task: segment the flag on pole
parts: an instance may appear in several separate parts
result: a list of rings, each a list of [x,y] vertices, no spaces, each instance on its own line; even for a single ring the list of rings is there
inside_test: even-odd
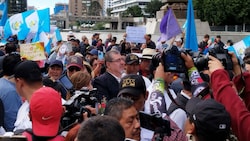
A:
[[[4,28],[4,37],[6,40],[9,36],[16,35],[17,35],[19,41],[20,40],[24,40],[29,32],[30,29],[28,28],[26,23],[24,19],[34,12],[34,10],[31,10],[21,13],[16,14],[12,16],[7,20],[5,25]]]
[[[49,33],[50,31],[50,9],[48,8],[44,8],[46,9],[39,10],[37,11],[39,18],[39,28],[42,28],[43,31]]]
[[[170,7],[161,21],[160,25],[160,29],[161,35],[159,40],[162,41],[166,41],[179,34],[183,32],[182,31],[179,25],[171,8]]]
[[[238,58],[243,59],[244,57],[244,53],[246,48],[250,47],[250,35],[247,36],[240,41],[236,43],[232,46],[228,47],[228,51],[234,52]]]
[[[6,0],[1,0],[0,3],[0,11],[3,11],[1,12],[2,14],[1,21],[0,22],[0,26],[4,26],[8,18],[8,1]]]
[[[187,49],[191,49],[193,51],[198,51],[198,45],[196,31],[195,20],[194,16],[194,12],[192,2],[192,0],[188,0],[188,5],[187,16],[186,33],[186,37],[185,48]]]
[[[23,40],[27,37],[29,33],[35,33],[40,34],[39,31],[50,32],[50,17],[49,8],[45,8],[47,9],[37,10],[38,11],[31,10],[11,16],[7,21],[4,27],[4,37],[7,38],[12,35],[16,35],[18,36],[18,40]]]
[[[51,40],[48,34],[47,35],[44,31],[40,31],[42,32],[39,32],[38,36],[35,37],[33,41],[34,42],[43,42],[44,44],[45,51],[49,54],[51,49]]]

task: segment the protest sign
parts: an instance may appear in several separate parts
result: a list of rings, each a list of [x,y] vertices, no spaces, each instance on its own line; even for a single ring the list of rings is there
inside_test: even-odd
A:
[[[21,57],[26,59],[29,60],[35,61],[44,60],[46,59],[44,48],[44,43],[42,42],[38,42],[34,43],[26,44],[21,44],[20,47],[20,53]]]
[[[126,42],[140,43],[144,43],[146,42],[144,38],[144,36],[146,33],[146,27],[139,27],[127,26],[126,31],[127,36],[126,37]]]

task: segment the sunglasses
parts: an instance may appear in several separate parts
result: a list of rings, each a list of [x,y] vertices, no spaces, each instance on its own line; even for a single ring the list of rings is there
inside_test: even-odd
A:
[[[80,71],[81,69],[79,67],[73,66],[71,67],[70,67],[67,69],[71,72],[76,71]]]

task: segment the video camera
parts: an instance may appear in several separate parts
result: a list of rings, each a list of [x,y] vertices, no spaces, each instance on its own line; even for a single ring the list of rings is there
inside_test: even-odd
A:
[[[173,45],[171,48],[167,48],[163,50],[162,55],[161,53],[155,54],[152,58],[152,65],[156,68],[159,64],[160,61],[164,66],[164,71],[167,72],[175,72],[182,73],[186,72],[185,62],[181,57],[181,51],[178,50],[178,47]]]
[[[228,54],[228,50],[223,48],[224,47],[216,47],[209,50],[209,55],[213,56],[218,59],[222,63],[225,68],[225,70],[233,70],[233,64],[231,56]],[[197,71],[201,71],[205,69],[208,69],[208,62],[209,60],[208,55],[204,55],[200,53],[195,53],[197,54],[190,54],[192,57],[194,61],[194,63],[196,67],[199,70]]]
[[[85,106],[89,105],[90,106],[97,109],[98,104],[97,95],[97,89],[95,88],[92,90],[88,90],[87,88],[75,91],[73,87],[73,85],[69,78],[65,75],[62,75],[59,79],[59,81],[63,86],[68,91],[70,92],[72,96],[63,106],[65,106],[66,110],[61,120],[62,127],[65,128],[66,128],[71,125],[76,123],[81,123],[83,120],[83,113],[87,112],[88,113],[88,117],[92,116],[91,113]]]
[[[81,123],[83,120],[83,113],[87,112],[88,113],[88,117],[92,116],[91,112],[86,108],[84,107],[88,105],[94,108],[98,108],[97,91],[96,87],[92,90],[83,90],[75,91],[73,96],[62,106],[66,106],[66,110],[63,116],[61,121],[63,128],[64,128],[76,122]]]
[[[140,123],[141,127],[155,132],[155,134],[159,134],[161,139],[159,140],[162,140],[164,136],[171,136],[171,130],[172,130],[170,126],[170,121],[167,120],[162,118],[162,117],[156,114],[148,114],[141,111],[139,113]]]
[[[178,50],[178,47],[174,46],[170,47],[172,48],[168,48],[163,51],[162,54],[160,53],[157,54],[152,57],[152,63],[155,68],[158,66],[159,62],[161,62],[164,66],[164,71],[166,72],[170,72],[185,73],[187,70],[185,65],[185,61],[182,59],[181,54],[182,52],[186,54],[189,54],[193,59],[195,65],[198,70],[201,71],[208,68],[208,62],[209,60],[208,55],[204,55],[199,52],[193,52],[190,50],[186,50],[182,51]],[[220,60],[226,70],[232,70],[233,68],[233,64],[231,56],[228,54],[228,50],[223,48],[224,47],[217,47],[209,50],[209,55],[213,56],[219,60]]]

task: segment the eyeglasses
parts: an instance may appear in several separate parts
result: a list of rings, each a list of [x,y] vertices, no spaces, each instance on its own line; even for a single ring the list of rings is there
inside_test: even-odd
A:
[[[81,69],[79,67],[73,66],[71,67],[70,67],[67,69],[71,72],[76,71],[80,71]]]
[[[125,61],[125,59],[123,58],[119,58],[117,59],[109,61],[112,62],[118,62]]]

